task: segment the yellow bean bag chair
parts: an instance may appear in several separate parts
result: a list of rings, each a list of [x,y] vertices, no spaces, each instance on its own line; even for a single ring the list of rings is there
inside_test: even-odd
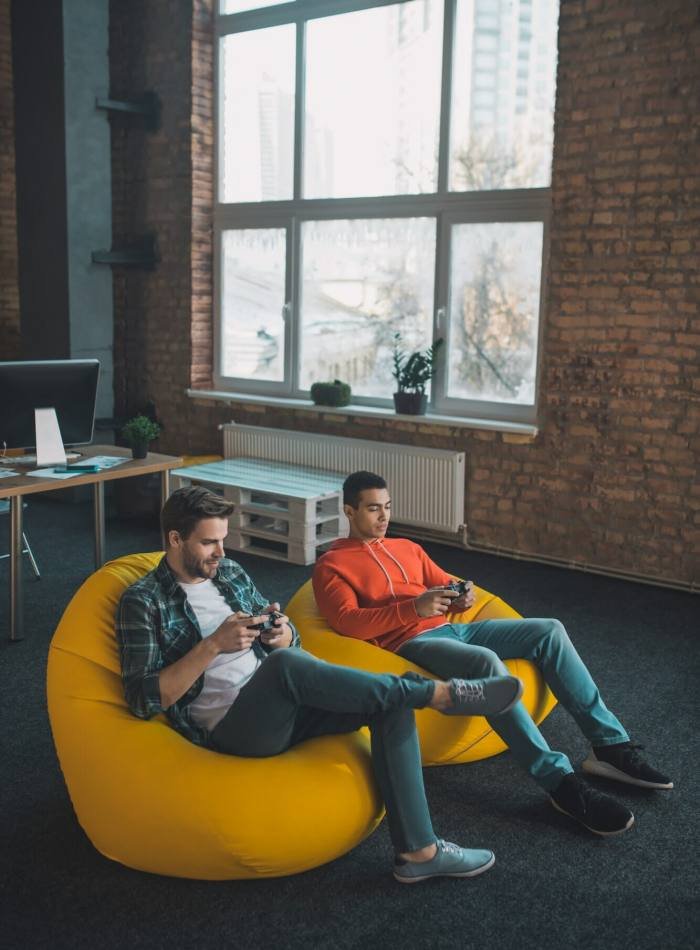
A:
[[[323,864],[347,852],[373,831],[383,816],[383,806],[374,782],[367,739],[363,732],[313,739],[274,757],[259,759],[233,757],[196,746],[177,733],[161,715],[147,722],[132,716],[124,700],[114,622],[115,607],[123,590],[158,564],[162,553],[128,556],[106,564],[83,584],[68,606],[51,643],[48,665],[48,705],[52,731],[60,763],[78,820],[97,849],[106,856],[136,869],[180,877],[219,880],[289,875]]]
[[[320,614],[315,601],[312,585],[310,580],[297,591],[286,608],[286,612],[301,634],[303,647],[316,656],[330,662],[376,672],[400,673],[411,670],[430,676],[424,669],[397,655],[366,642],[336,634]],[[495,756],[507,747],[483,717],[446,717],[429,708],[415,711],[424,765],[459,764]],[[524,688],[522,701],[535,722],[539,724],[557,703],[533,662],[522,659],[504,661],[511,672],[522,680]],[[464,613],[452,615],[456,623],[463,623],[478,620],[516,618],[521,616],[498,597],[476,586],[476,604]]]

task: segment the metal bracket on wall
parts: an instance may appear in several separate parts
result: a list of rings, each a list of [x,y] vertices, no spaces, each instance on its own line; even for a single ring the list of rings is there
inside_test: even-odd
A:
[[[92,264],[105,264],[113,266],[124,266],[139,267],[144,269],[153,270],[159,259],[156,250],[155,236],[151,234],[145,236],[136,242],[121,248],[104,249],[93,251],[91,255]]]
[[[150,131],[156,131],[160,124],[161,104],[160,100],[154,92],[147,92],[137,99],[129,100],[121,100],[97,97],[95,101],[96,108],[105,110],[111,113],[127,113],[145,116],[145,127]]]

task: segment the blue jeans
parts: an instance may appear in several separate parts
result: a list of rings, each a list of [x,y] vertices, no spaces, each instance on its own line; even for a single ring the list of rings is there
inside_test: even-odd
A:
[[[533,661],[541,672],[545,681],[561,704],[572,716],[587,739],[594,745],[608,745],[627,741],[629,737],[618,719],[607,709],[589,672],[570,640],[563,625],[555,619],[488,620],[466,624],[448,624],[422,634],[402,644],[397,653],[443,679],[452,677],[479,678],[508,673],[502,659],[522,658]],[[509,747],[515,758],[542,787],[549,791],[556,788],[564,775],[573,771],[571,763],[565,755],[550,748],[520,701],[506,714],[489,718],[488,722]]]
[[[278,754],[304,740],[324,735],[352,732],[367,724],[370,730],[373,769],[385,804],[390,835],[396,852],[416,851],[435,842],[436,836],[432,826],[424,789],[420,752],[413,709],[427,707],[434,693],[435,681],[411,672],[400,676],[370,673],[325,662],[300,649],[289,648],[275,650],[264,661],[211,734],[212,745],[220,752],[247,757],[264,757]]]

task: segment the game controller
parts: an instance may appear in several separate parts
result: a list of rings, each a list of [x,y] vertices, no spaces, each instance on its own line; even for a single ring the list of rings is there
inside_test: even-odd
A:
[[[273,611],[268,614],[267,619],[257,624],[249,625],[249,629],[253,629],[261,632],[265,632],[271,629],[276,625],[276,621],[283,615],[277,611]]]
[[[460,596],[466,594],[472,585],[471,581],[460,580],[452,582],[449,584],[445,585],[445,589],[455,591]]]

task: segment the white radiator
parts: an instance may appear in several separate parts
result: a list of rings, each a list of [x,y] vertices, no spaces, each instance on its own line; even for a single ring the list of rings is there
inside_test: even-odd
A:
[[[290,431],[229,423],[222,425],[224,458],[245,457],[265,459],[349,474],[357,470],[368,470],[386,478],[392,496],[392,518],[401,523],[435,531],[458,532],[464,523],[465,453]]]

